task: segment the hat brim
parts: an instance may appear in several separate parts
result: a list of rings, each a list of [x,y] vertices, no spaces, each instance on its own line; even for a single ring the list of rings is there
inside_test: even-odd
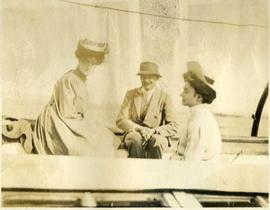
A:
[[[140,76],[143,75],[151,75],[155,76],[162,77],[160,74],[154,73],[152,73],[148,72],[150,73],[144,72],[140,72],[136,74]]]

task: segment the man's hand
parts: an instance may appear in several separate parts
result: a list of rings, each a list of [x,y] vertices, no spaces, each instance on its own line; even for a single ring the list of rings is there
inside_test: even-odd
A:
[[[144,137],[146,141],[150,139],[153,135],[155,132],[155,130],[153,129],[147,128],[146,130],[145,128],[145,132],[144,136],[146,137]]]
[[[149,142],[149,140],[155,132],[155,130],[150,128],[139,126],[135,128],[135,131],[139,132],[143,139],[142,145],[144,149],[146,148]]]
[[[139,126],[141,127],[136,127],[135,130],[136,131],[140,133],[144,140],[145,141],[149,140],[155,132],[155,130],[150,128]]]

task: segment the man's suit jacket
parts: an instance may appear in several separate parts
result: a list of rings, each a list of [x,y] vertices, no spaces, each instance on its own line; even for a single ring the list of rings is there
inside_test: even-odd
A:
[[[132,131],[135,126],[138,125],[156,129],[156,133],[166,137],[170,137],[176,135],[177,131],[177,127],[175,117],[175,112],[174,107],[172,101],[170,97],[167,93],[160,89],[156,88],[149,103],[149,104],[145,118],[142,120],[140,119],[141,95],[142,93],[139,87],[135,89],[129,90],[126,94],[119,113],[117,117],[116,124],[119,128],[126,132]]]

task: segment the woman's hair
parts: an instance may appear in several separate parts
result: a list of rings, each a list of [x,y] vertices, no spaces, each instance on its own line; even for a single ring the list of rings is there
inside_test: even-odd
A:
[[[78,49],[77,49],[75,53],[75,54],[78,59],[84,61],[82,60],[87,60],[93,58],[95,58],[95,64],[98,65],[102,63],[103,63],[103,62],[105,58],[104,53],[96,52],[87,50],[89,51],[86,52],[82,51]]]
[[[197,94],[201,95],[202,99],[202,103],[204,103],[211,104],[212,102],[216,97],[216,91],[214,90],[210,87],[203,81],[194,74],[191,72],[187,72],[183,74],[184,80],[190,84],[194,89]]]
[[[83,40],[79,40],[76,52],[75,53],[76,57],[80,60],[86,60],[90,59],[94,61],[96,65],[103,63],[105,57],[106,56],[104,55],[109,53],[109,45],[106,43],[98,43],[90,40],[84,39]],[[93,58],[95,59],[92,59]]]

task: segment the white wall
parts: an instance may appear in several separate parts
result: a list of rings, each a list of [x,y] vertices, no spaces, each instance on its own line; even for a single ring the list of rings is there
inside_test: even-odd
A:
[[[233,25],[200,22],[163,19],[159,17],[154,17],[142,16],[143,37],[142,41],[143,57],[157,61],[160,64],[161,70],[178,106],[179,110],[185,110],[180,104],[179,93],[183,86],[183,80],[181,75],[186,71],[186,62],[189,60],[195,60],[200,62],[206,74],[216,80],[214,86],[217,92],[217,98],[212,105],[213,112],[241,115],[251,115],[255,110],[259,99],[268,81],[267,70],[267,29],[263,27],[241,27]],[[190,19],[243,24],[267,25],[267,1],[263,0],[256,1],[252,0],[180,0],[141,0],[141,9],[145,12],[151,12],[160,15],[186,18]],[[264,114],[267,114],[268,107],[265,107]]]
[[[1,16],[2,22],[1,31],[2,49],[2,96],[3,114],[21,117],[35,118],[49,98],[55,81],[66,71],[76,66],[76,61],[74,53],[78,39],[86,37],[99,41],[109,41],[111,48],[111,52],[106,61],[88,81],[91,103],[98,106],[120,104],[126,90],[140,85],[139,79],[136,75],[141,60],[151,60],[158,63],[163,77],[161,85],[165,86],[172,95],[178,110],[186,110],[181,104],[179,94],[183,85],[182,74],[185,70],[185,62],[192,59],[199,61],[207,74],[216,79],[215,86],[218,96],[211,108],[215,112],[230,114],[240,114],[249,115],[254,112],[261,93],[267,81],[267,32],[265,28],[228,26],[219,24],[200,23],[165,19],[154,17],[73,5],[54,0],[46,1],[39,0],[27,1],[10,0],[2,2]],[[267,25],[267,0],[202,0],[198,1],[190,0],[143,0],[137,1],[115,0],[113,1],[82,1],[89,3],[98,3],[107,6],[135,11],[139,10],[156,14],[244,24],[249,23]]]
[[[3,42],[2,79],[3,89],[2,93],[3,107],[3,115],[18,117],[36,118],[39,113],[52,94],[53,86],[57,79],[67,71],[76,67],[77,63],[74,53],[76,49],[78,40],[82,38],[88,38],[93,40],[102,42],[107,41],[110,46],[110,54],[107,56],[105,64],[97,67],[95,74],[88,78],[88,83],[92,106],[102,106],[119,104],[126,90],[139,84],[134,78],[138,68],[140,57],[140,44],[140,31],[139,16],[131,15],[127,13],[120,13],[113,11],[76,5],[53,0],[47,1],[38,0],[28,1],[22,1],[12,0],[3,2],[2,7],[2,13],[3,29],[2,38]],[[134,8],[138,7],[137,1],[131,2],[124,0],[119,1],[87,1],[81,2],[94,4],[97,2],[101,5],[118,8],[127,9],[130,5]]]

